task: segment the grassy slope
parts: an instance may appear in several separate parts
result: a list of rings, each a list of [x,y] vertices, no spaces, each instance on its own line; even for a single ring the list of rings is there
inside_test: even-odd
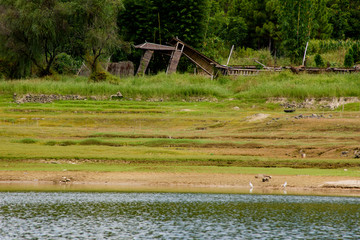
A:
[[[163,98],[165,100],[192,100],[202,98],[215,99],[236,98],[239,100],[262,102],[269,97],[285,97],[297,99],[303,99],[309,97],[335,97],[360,96],[360,74],[345,75],[339,74],[309,75],[295,75],[286,71],[278,74],[270,73],[253,76],[240,76],[236,78],[224,77],[211,81],[207,77],[184,74],[185,75],[177,74],[169,75],[161,74],[154,76],[126,78],[121,80],[114,78],[112,83],[90,83],[86,78],[80,77],[75,78],[63,76],[59,76],[54,79],[38,79],[11,81],[0,80],[0,94],[11,96],[13,93],[22,94],[28,93],[49,94],[76,94],[86,96],[102,96],[107,98],[111,95],[119,91],[128,99],[134,99],[143,100]]]
[[[107,83],[89,84],[86,79],[78,78],[60,77],[57,81],[49,80],[0,81],[0,154],[0,170],[26,170],[62,171],[62,169],[96,171],[154,171],[237,172],[248,173],[263,172],[265,166],[270,174],[286,174],[336,175],[359,176],[360,161],[353,158],[353,152],[358,148],[359,138],[356,132],[360,131],[357,108],[345,108],[345,112],[324,110],[300,110],[292,114],[285,114],[278,105],[265,103],[268,97],[286,96],[300,101],[306,97],[360,96],[360,75],[324,75],[314,76],[283,73],[279,74],[247,77],[240,77],[236,79],[224,78],[214,81],[199,76],[181,75],[161,75],[150,77],[125,79],[113,84]],[[32,93],[93,95],[106,97],[120,90],[126,98],[142,99],[163,98],[172,101],[158,102],[134,101],[62,101],[46,104],[30,103],[18,105],[11,102],[13,92],[20,94]],[[332,118],[295,120],[293,117],[301,113],[307,115],[314,113],[333,116]],[[258,113],[269,114],[267,119],[252,122],[248,118]],[[182,102],[183,99],[194,101],[201,99],[211,100],[204,102]],[[306,151],[307,158],[300,158],[300,151]],[[341,151],[349,151],[349,156],[342,156]],[[235,110],[235,105],[241,109]]]

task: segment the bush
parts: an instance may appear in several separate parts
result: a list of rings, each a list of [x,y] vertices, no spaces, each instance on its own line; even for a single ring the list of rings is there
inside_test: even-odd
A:
[[[360,52],[358,44],[354,43],[352,47],[352,52],[354,63],[358,63],[360,60]]]
[[[81,61],[78,61],[73,58],[69,55],[65,53],[61,53],[56,56],[56,57],[53,64],[53,68],[57,73],[62,74],[75,74],[81,64]]]
[[[348,51],[345,56],[344,65],[346,67],[352,67],[354,64],[354,59],[352,53],[352,51]]]
[[[324,67],[325,65],[323,60],[320,54],[316,54],[315,58],[314,59],[317,67]]]
[[[25,138],[21,140],[19,140],[19,143],[29,144],[33,144],[39,141],[31,138]]]
[[[100,72],[95,72],[91,73],[90,77],[90,81],[91,80],[95,82],[101,82],[106,80],[107,79],[107,75],[105,71],[98,71]]]

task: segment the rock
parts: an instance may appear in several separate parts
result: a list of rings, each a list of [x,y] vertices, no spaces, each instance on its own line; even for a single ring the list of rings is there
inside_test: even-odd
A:
[[[237,106],[233,107],[234,110],[239,110],[241,109]]]
[[[122,99],[123,97],[122,93],[120,91],[115,94],[110,96],[110,100]]]
[[[343,155],[344,157],[348,155],[348,151],[342,151],[341,153],[342,157]]]
[[[267,181],[272,178],[270,175],[260,174],[258,174],[254,177],[257,178],[261,178],[262,179],[267,178],[268,180]]]
[[[269,182],[270,177],[269,179],[269,177],[264,177],[263,179],[262,177],[262,182]]]
[[[354,158],[360,158],[360,151],[356,150],[354,153]]]
[[[71,181],[70,179],[66,177],[62,177],[62,180],[61,178],[60,183],[67,183]]]
[[[15,95],[14,97],[14,101],[19,104],[24,103],[32,102],[41,103],[50,103],[57,100],[85,100],[85,97],[83,97],[79,95],[57,95],[53,94],[49,95],[42,94],[38,95],[34,94],[27,94],[23,96],[19,98],[18,99]]]
[[[250,122],[263,120],[270,116],[271,115],[267,114],[257,113],[259,114],[254,114],[254,115],[247,117],[248,121]]]

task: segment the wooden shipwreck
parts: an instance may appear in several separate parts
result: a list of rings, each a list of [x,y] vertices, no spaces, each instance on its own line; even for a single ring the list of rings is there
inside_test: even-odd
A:
[[[284,69],[290,69],[295,73],[305,72],[310,73],[335,72],[342,73],[360,72],[360,68],[329,68],[325,69],[319,68],[308,68],[303,66],[297,67],[268,67],[258,62],[264,68],[260,69],[255,66],[232,66],[222,65],[193,48],[189,45],[177,38],[173,38],[167,45],[158,44],[145,42],[145,43],[134,46],[135,48],[145,50],[140,63],[136,74],[141,75],[145,74],[148,66],[155,51],[170,56],[170,58],[166,73],[169,74],[176,72],[177,67],[181,57],[183,55],[193,62],[196,66],[200,68],[213,79],[219,75],[255,75],[261,72],[276,72],[281,71]]]

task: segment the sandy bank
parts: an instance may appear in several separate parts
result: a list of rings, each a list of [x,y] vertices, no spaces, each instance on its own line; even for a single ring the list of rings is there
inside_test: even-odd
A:
[[[29,186],[45,184],[56,186],[72,186],[77,189],[98,190],[106,189],[117,190],[140,190],[191,192],[220,192],[245,193],[250,191],[250,181],[254,187],[252,192],[257,193],[282,193],[284,192],[298,194],[343,195],[360,196],[360,178],[324,176],[311,176],[307,175],[285,176],[274,176],[267,182],[263,182],[261,178],[255,178],[255,175],[239,174],[220,174],[198,173],[155,173],[125,172],[83,172],[79,171],[55,172],[38,172],[8,171],[2,171],[0,177],[0,183],[3,190],[8,186],[12,185],[23,186],[21,189],[26,191]],[[281,186],[287,181],[286,189]]]

